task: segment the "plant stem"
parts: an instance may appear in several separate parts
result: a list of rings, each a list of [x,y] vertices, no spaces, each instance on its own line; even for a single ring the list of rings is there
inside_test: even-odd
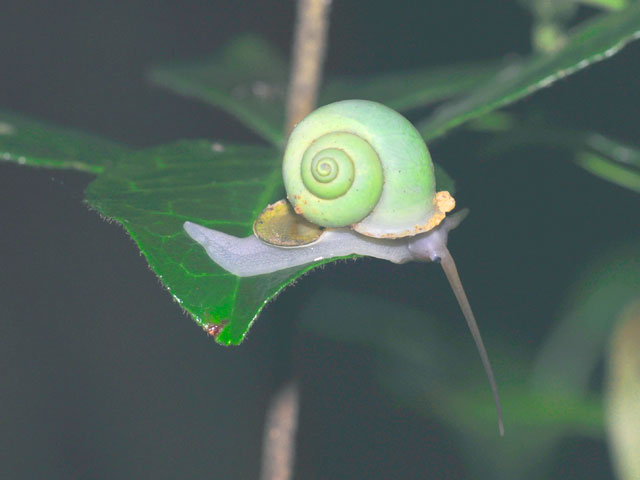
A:
[[[294,37],[290,82],[287,94],[285,134],[287,137],[297,123],[315,109],[325,54],[331,0],[298,0],[297,14]],[[266,416],[260,477],[261,480],[290,480],[293,475],[295,448],[295,438],[298,420],[299,402],[299,392],[295,381],[291,380],[282,387],[273,398]]]
[[[287,98],[285,135],[289,135],[294,126],[315,108],[321,79],[322,69],[326,48],[329,17],[329,8],[332,0],[299,0],[297,14],[290,81]]]
[[[292,479],[295,449],[295,437],[297,426],[299,403],[299,395],[297,385],[292,382],[284,385],[274,397],[269,408],[265,424],[263,445],[263,453],[260,480],[287,480]]]

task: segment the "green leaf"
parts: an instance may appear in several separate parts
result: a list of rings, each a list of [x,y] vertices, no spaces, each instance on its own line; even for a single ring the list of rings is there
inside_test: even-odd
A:
[[[192,97],[223,109],[237,118],[254,131],[274,145],[281,145],[283,141],[285,91],[287,83],[288,70],[287,65],[280,54],[257,36],[245,35],[231,42],[218,53],[201,61],[157,67],[151,71],[150,78],[153,83],[185,96]]]
[[[282,197],[280,156],[277,150],[266,148],[212,144],[206,141],[184,141],[133,153],[107,170],[88,187],[87,196],[88,203],[109,219],[118,221],[135,241],[151,267],[179,304],[222,344],[239,344],[260,311],[284,286],[323,262],[271,274],[247,278],[236,277],[215,264],[200,246],[184,232],[183,225],[186,220],[242,237],[251,234],[254,219],[268,203]]]
[[[517,65],[512,65],[465,97],[445,105],[430,117],[419,123],[418,128],[427,141],[441,136],[451,129],[472,119],[514,102],[590,65],[613,55],[627,44],[640,36],[640,3],[636,3],[623,11],[601,15],[582,25],[567,37],[567,43],[564,48],[552,54],[537,54]]]
[[[94,136],[52,126],[11,113],[0,111],[0,160],[36,167],[79,170],[95,174],[99,174],[114,160],[127,153],[128,149],[110,141]]]
[[[406,111],[425,106],[460,95],[468,91],[478,84],[493,76],[499,70],[499,66],[494,62],[487,62],[431,67],[414,71],[398,72],[351,78],[343,77],[329,78],[320,95],[320,105],[344,99],[355,98],[376,101],[398,111]]]

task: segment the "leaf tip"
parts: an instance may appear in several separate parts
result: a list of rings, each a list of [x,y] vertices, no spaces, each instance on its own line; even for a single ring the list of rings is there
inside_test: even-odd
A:
[[[217,341],[219,336],[222,331],[226,326],[229,322],[226,320],[222,320],[217,323],[207,323],[203,325],[203,328],[207,334]]]

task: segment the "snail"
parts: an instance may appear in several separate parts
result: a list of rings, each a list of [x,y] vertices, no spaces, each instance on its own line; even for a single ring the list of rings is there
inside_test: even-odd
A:
[[[450,284],[473,336],[490,384],[497,410],[500,434],[504,433],[500,400],[491,366],[477,324],[447,245],[448,233],[463,220],[466,210],[446,217],[456,204],[448,191],[436,192],[433,163],[426,145],[415,127],[402,115],[381,104],[362,100],[344,100],[320,107],[298,123],[289,136],[283,159],[283,177],[287,198],[266,207],[254,223],[254,234],[245,238],[239,238],[186,221],[184,227],[189,236],[204,247],[211,259],[223,268],[238,276],[255,276],[332,258],[354,255],[370,256],[400,263],[411,261],[431,261],[440,263]]]

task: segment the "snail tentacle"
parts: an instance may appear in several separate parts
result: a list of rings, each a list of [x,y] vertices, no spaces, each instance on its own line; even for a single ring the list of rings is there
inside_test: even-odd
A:
[[[500,435],[504,437],[504,430],[502,408],[495,378],[487,352],[474,315],[459,276],[455,262],[453,258],[446,247],[444,247],[440,263],[462,311],[476,346],[488,379],[494,399],[498,417],[498,426]]]
[[[468,208],[446,218],[444,222],[430,234],[421,235],[409,244],[409,248],[415,258],[429,259],[441,265],[466,321],[475,343],[492,390],[498,416],[499,435],[504,436],[502,409],[496,382],[488,355],[481,336],[476,320],[459,276],[455,262],[447,247],[448,232],[459,225],[468,213]]]

